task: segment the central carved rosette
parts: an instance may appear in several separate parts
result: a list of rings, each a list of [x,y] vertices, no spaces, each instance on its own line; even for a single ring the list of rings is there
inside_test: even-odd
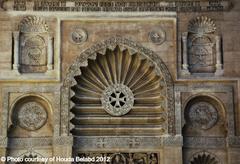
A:
[[[130,111],[133,106],[134,102],[134,96],[131,90],[126,86],[122,84],[117,84],[109,86],[106,90],[105,90],[101,99],[102,104],[104,107],[105,111],[114,116],[121,116],[126,114]]]

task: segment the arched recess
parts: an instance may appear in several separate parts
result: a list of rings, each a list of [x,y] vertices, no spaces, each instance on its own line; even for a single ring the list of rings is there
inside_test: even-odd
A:
[[[195,95],[189,98],[184,107],[184,115],[185,123],[183,128],[183,132],[182,132],[184,137],[190,136],[191,137],[209,136],[222,137],[226,137],[227,133],[226,117],[226,113],[224,105],[214,96],[213,96],[201,94],[199,95]]]
[[[41,96],[33,94],[26,94],[16,99],[13,103],[10,112],[8,135],[9,138],[21,138],[42,137],[52,137],[53,133],[52,124],[52,109],[50,104],[47,99]]]
[[[166,119],[167,117],[167,125],[166,130],[167,128],[166,134],[175,134],[174,109],[173,86],[173,82],[170,74],[167,68],[163,62],[157,54],[150,50],[145,48],[142,45],[135,43],[136,42],[117,36],[96,44],[82,53],[71,66],[67,75],[63,83],[61,95],[61,120],[62,124],[61,127],[61,131],[62,135],[71,135],[70,131],[75,128],[70,122],[70,120],[74,120],[74,114],[70,113],[70,109],[74,109],[75,105],[74,101],[74,97],[78,90],[74,89],[78,84],[78,80],[80,75],[82,75],[81,71],[95,60],[100,56],[108,56],[109,52],[113,52],[116,56],[120,53],[129,53],[132,58],[136,54],[140,54],[137,60],[139,60],[144,62],[145,60],[150,63],[151,67],[155,67],[154,71],[157,75],[162,77],[162,81],[166,90],[166,94],[164,95],[166,99],[166,106],[165,111],[167,114]],[[69,126],[63,126],[67,124]],[[72,99],[72,101],[69,100]]]
[[[226,142],[227,132],[227,121],[226,113],[227,113],[223,104],[218,98],[210,94],[206,94],[197,94],[189,97],[183,107],[184,111],[184,115],[185,123],[182,131],[183,137],[183,159],[184,163],[194,164],[201,163],[205,164],[209,163],[220,164],[216,156],[204,151],[206,150],[210,150],[215,153],[222,153],[221,161],[224,161],[225,159]]]

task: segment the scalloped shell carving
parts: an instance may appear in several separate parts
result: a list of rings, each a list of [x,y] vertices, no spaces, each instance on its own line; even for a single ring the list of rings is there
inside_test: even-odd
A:
[[[193,33],[200,34],[214,33],[216,30],[216,25],[214,21],[210,18],[203,16],[202,16],[191,20],[189,23],[188,27],[188,31]]]
[[[24,17],[20,23],[20,31],[23,32],[27,33],[34,32],[41,33],[48,32],[48,26],[46,22],[42,17],[34,16],[27,16],[25,17]]]
[[[98,120],[98,125],[105,124],[107,119],[111,119],[111,115],[117,117],[113,120],[106,124],[110,126],[129,124],[130,118],[137,116],[144,120],[147,116],[149,120],[153,120],[154,124],[158,125],[158,133],[166,133],[167,117],[166,109],[167,101],[167,87],[163,75],[157,73],[155,66],[150,60],[142,57],[140,53],[131,54],[127,49],[121,50],[118,45],[112,50],[107,48],[106,54],[98,54],[95,60],[88,60],[88,66],[84,67],[80,67],[82,74],[74,77],[78,84],[71,88],[76,93],[71,99],[75,104],[71,111],[76,115],[71,121],[75,126],[73,134],[76,135],[81,134],[80,129],[86,124],[90,125],[95,124],[94,119]],[[96,116],[95,118],[84,121],[83,119],[84,115],[92,115]],[[142,122],[138,119],[135,123],[137,127]],[[106,120],[100,120],[96,117],[104,117]],[[121,120],[120,116],[122,116],[124,115],[125,120]]]
[[[215,157],[217,156],[211,154],[207,152],[202,152],[195,154],[192,158],[192,160],[188,163],[191,164],[220,164],[219,160]]]

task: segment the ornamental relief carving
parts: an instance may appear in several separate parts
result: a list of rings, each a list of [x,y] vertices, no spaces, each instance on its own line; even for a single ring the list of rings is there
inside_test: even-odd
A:
[[[42,73],[52,69],[53,61],[53,39],[49,32],[48,26],[46,22],[42,17],[34,16],[25,16],[21,21],[19,27],[19,32],[14,32],[14,55],[13,60],[14,58],[13,69],[17,70],[21,73]]]
[[[159,164],[159,155],[160,154],[151,152],[143,153],[129,153],[123,152],[125,153],[120,152],[116,153],[104,153],[100,152],[94,153],[96,152],[91,152],[89,153],[78,153],[78,155],[76,156],[83,157],[95,157],[95,159],[101,159],[103,160],[98,162],[101,164],[107,163],[112,164]]]
[[[37,96],[31,96],[33,95],[29,96],[23,97],[18,100],[13,105],[11,112],[11,121],[12,125],[10,125],[8,132],[8,136],[11,137],[22,137],[26,136],[31,137],[35,137],[30,135],[32,134],[37,135],[38,131],[41,132],[41,129],[45,133],[41,135],[50,136],[52,135],[52,131],[51,122],[52,119],[50,114],[51,110],[47,102],[43,99]]]
[[[217,156],[213,154],[208,152],[202,151],[204,152],[199,152],[193,155],[188,163],[189,164],[221,164],[220,160],[216,157]]]
[[[224,107],[222,106],[220,101],[214,97],[203,95],[197,95],[189,99],[186,103],[186,105],[184,111],[184,117],[186,122],[183,128],[183,134],[184,138],[189,137],[198,137],[205,136],[220,137],[225,137],[227,134],[227,125],[225,111]]]
[[[156,73],[155,68],[152,62],[143,57],[138,53],[131,54],[128,49],[121,48],[118,44],[113,50],[107,49],[105,54],[97,53],[96,59],[90,60],[89,59],[88,66],[84,67],[79,67],[82,73],[75,77],[77,84],[71,88],[75,94],[71,99],[75,105],[73,106],[72,111],[75,116],[72,120],[72,123],[77,127],[84,127],[85,124],[91,125],[95,125],[95,119],[99,125],[103,124],[110,127],[115,126],[122,128],[126,128],[124,125],[130,124],[130,120],[134,120],[133,116],[138,116],[138,120],[136,119],[132,128],[136,127],[141,124],[139,119],[144,119],[152,120],[153,124],[161,125],[161,128],[157,130],[159,134],[163,134],[167,132],[167,108],[166,89],[167,87],[161,73]],[[103,120],[98,120],[94,117],[85,123],[84,120],[79,121],[81,117],[84,117],[83,111],[86,113],[105,118],[105,119],[110,119],[108,115],[115,116],[116,118],[108,123]],[[73,135],[79,135],[80,133],[79,128],[74,128]],[[155,116],[151,116],[154,115],[159,116],[158,121],[155,121]],[[124,119],[119,117],[125,115]],[[102,128],[103,130],[107,131],[107,128]],[[149,108],[148,113],[145,109]],[[154,126],[151,130],[155,130]]]
[[[183,71],[188,72],[192,73],[190,74],[197,73],[214,73],[219,76],[222,72],[222,67],[221,40],[219,35],[215,34],[216,32],[216,26],[215,22],[211,19],[207,17],[202,16],[192,19],[189,23],[188,27],[188,31],[187,33],[183,33],[182,37],[183,49],[183,59],[182,63],[183,63],[182,67]]]
[[[166,39],[166,35],[165,31],[161,28],[157,28],[159,29],[155,29],[149,32],[148,36],[150,41],[155,44],[158,45],[159,45],[163,44]]]
[[[86,30],[79,27],[74,27],[72,30],[72,32],[70,36],[72,42],[76,44],[81,44],[87,41],[88,37],[87,31]]]
[[[75,63],[70,68],[66,78],[64,81],[62,89],[61,106],[63,122],[67,124],[71,118],[71,122],[70,127],[76,126],[81,127],[77,118],[69,117],[68,111],[71,109],[75,116],[80,114],[80,108],[86,108],[88,103],[95,104],[91,109],[98,110],[104,113],[104,103],[107,102],[112,105],[109,107],[113,109],[124,107],[130,100],[124,99],[124,95],[130,97],[132,91],[134,98],[134,104],[132,109],[127,113],[125,113],[126,116],[134,113],[133,107],[141,100],[148,101],[152,101],[159,107],[155,108],[163,113],[166,112],[163,106],[168,107],[168,114],[162,114],[160,120],[162,127],[157,131],[163,133],[167,131],[171,133],[174,131],[174,113],[172,80],[171,76],[162,60],[153,52],[130,40],[117,36],[101,42],[94,45],[85,51],[77,58]],[[135,87],[139,86],[141,86],[130,77],[136,76],[140,78],[145,74],[151,77],[149,81],[153,80],[152,86],[159,88],[162,92],[157,91],[150,94],[160,93],[157,99],[149,97],[149,100],[142,97],[137,101],[135,93],[142,91]],[[113,85],[117,85],[122,84],[130,88],[131,92],[128,90],[123,96],[119,91],[110,95],[108,100],[103,98],[103,92],[108,90],[106,89]],[[67,127],[62,127],[61,131],[65,134],[68,134]],[[77,135],[81,134],[79,133],[73,128],[71,132]],[[133,69],[127,68],[126,63],[134,67]],[[128,84],[129,83],[135,88],[135,92]],[[68,101],[71,97],[72,102],[69,105]],[[111,121],[117,121],[119,116],[114,116],[118,118]],[[127,72],[129,74],[126,79],[125,78]],[[136,64],[129,64],[130,61]],[[148,82],[146,77],[144,82]],[[84,135],[84,130],[80,132]],[[127,62],[116,62],[119,61],[125,61]],[[142,70],[137,74],[138,70]],[[144,72],[143,70],[148,71],[150,72]],[[122,63],[116,65],[115,63]],[[90,95],[92,98],[88,99]],[[83,112],[88,111],[84,109]],[[123,68],[127,70],[121,70]],[[124,83],[124,79],[127,84]],[[150,63],[148,67],[148,62]]]
[[[30,131],[39,129],[40,128],[46,123],[47,119],[47,113],[45,108],[40,104],[36,102],[28,102],[24,104],[23,104],[19,110],[18,111],[17,117],[18,117],[19,126],[27,130],[31,130]]]
[[[197,128],[199,128],[205,130],[206,130],[214,126],[218,120],[218,113],[214,106],[207,102],[197,102],[190,107],[188,115],[189,121],[191,125]]]

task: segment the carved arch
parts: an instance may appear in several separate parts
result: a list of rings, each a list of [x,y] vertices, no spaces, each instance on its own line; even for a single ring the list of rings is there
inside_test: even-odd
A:
[[[227,125],[226,118],[227,113],[226,108],[220,99],[212,95],[206,94],[197,94],[191,96],[184,102],[183,106],[184,112],[182,116],[183,120],[184,118],[184,123],[182,124],[183,130],[183,135],[185,135],[184,132],[187,128],[188,124],[192,121],[189,120],[189,114],[190,108],[194,107],[192,106],[200,105],[203,103],[202,105],[207,105],[208,107],[208,109],[212,116],[216,111],[216,119],[213,123],[212,121],[212,125],[210,124],[209,123],[209,127],[202,128],[203,131],[208,130],[212,128],[217,125],[220,126],[220,125],[223,126],[224,129],[227,129]],[[201,117],[199,116],[198,116],[199,118]],[[211,119],[214,120],[214,118]],[[226,135],[228,134],[223,134]]]
[[[32,136],[31,133],[33,130],[35,136],[39,136],[43,135],[52,136],[53,131],[52,126],[53,115],[52,106],[48,99],[38,94],[30,93],[28,94],[24,94],[16,98],[10,107],[9,117],[8,130],[8,136],[13,138],[17,137],[21,137]],[[21,136],[18,135],[21,134]]]
[[[141,54],[155,65],[157,72],[161,73],[163,77],[166,84],[167,90],[168,125],[168,134],[175,134],[174,109],[173,86],[173,81],[171,75],[166,66],[159,56],[154,52],[131,40],[117,36],[98,43],[94,45],[90,48],[86,50],[81,54],[77,58],[74,63],[70,66],[69,70],[63,82],[61,94],[61,123],[62,121],[61,130],[61,135],[71,135],[70,130],[74,127],[70,122],[74,115],[70,113],[70,109],[74,106],[74,103],[70,101],[70,97],[74,96],[74,92],[71,89],[71,87],[77,84],[74,77],[81,74],[80,67],[87,66],[89,59],[95,59],[97,55],[97,51],[98,52],[104,55],[107,48],[113,50],[117,45],[121,48],[126,48],[133,53],[137,52],[141,53]]]

